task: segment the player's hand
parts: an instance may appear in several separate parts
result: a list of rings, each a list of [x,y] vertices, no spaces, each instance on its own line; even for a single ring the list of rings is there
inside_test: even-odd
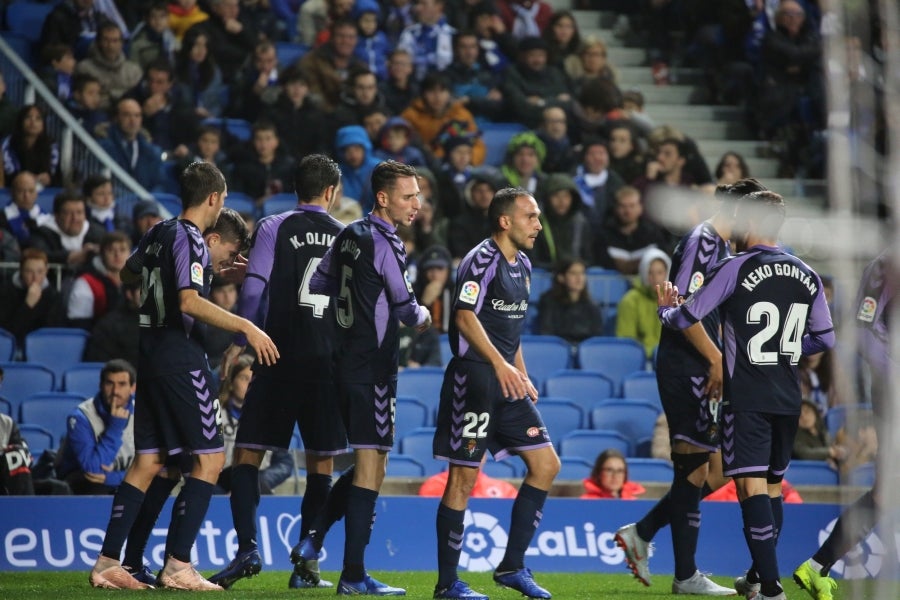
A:
[[[264,332],[251,323],[248,331],[244,332],[247,338],[248,343],[255,351],[258,359],[263,365],[270,366],[274,365],[280,357],[278,350],[271,338]]]
[[[505,398],[522,399],[532,390],[536,392],[528,377],[513,365],[503,362],[495,371],[503,394]]]
[[[85,472],[84,476],[86,480],[92,483],[102,484],[105,483],[106,478],[106,474],[104,473],[97,474],[93,473]]]
[[[678,305],[678,289],[671,282],[667,281],[662,284],[658,284],[656,287],[658,304],[659,307],[674,307]]]
[[[416,330],[419,332],[423,332],[427,330],[432,324],[432,318],[429,310],[425,307],[420,307],[426,312],[426,318],[421,325],[416,326]]]
[[[241,346],[231,343],[224,352],[220,366],[222,381],[228,378],[230,371],[243,351],[245,346]]]
[[[721,355],[719,359],[711,362],[709,366],[705,391],[707,397],[712,401],[721,401],[723,392],[723,369]]]
[[[226,281],[237,285],[242,284],[245,278],[248,262],[247,258],[239,254],[235,259],[231,266],[224,268],[219,271],[218,276],[222,278]]]
[[[538,399],[539,392],[538,391],[531,380],[526,376],[527,381],[528,379],[527,388],[528,386],[527,396],[531,399],[532,403],[537,403]]]

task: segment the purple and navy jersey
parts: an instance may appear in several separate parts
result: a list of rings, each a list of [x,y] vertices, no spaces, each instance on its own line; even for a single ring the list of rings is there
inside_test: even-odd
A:
[[[729,245],[708,222],[702,222],[680,240],[673,254],[670,272],[670,279],[685,299],[702,287],[708,278],[714,266],[730,255]],[[706,375],[708,368],[708,362],[687,339],[681,331],[663,328],[658,349],[657,372],[667,375]],[[720,323],[719,312],[715,309],[702,319],[703,326],[711,340],[721,349]]]
[[[126,263],[126,269],[142,276],[141,303],[139,314],[140,336],[139,370],[143,373],[154,376],[206,368],[207,360],[203,348],[205,324],[180,311],[180,291],[187,289],[195,290],[201,297],[208,297],[212,274],[207,246],[198,227],[188,220],[171,219],[157,224],[145,234]]]
[[[475,312],[490,341],[507,362],[512,363],[519,348],[528,302],[531,272],[531,263],[524,253],[518,251],[516,263],[510,264],[492,238],[488,238],[471,250],[461,262],[458,268],[449,332],[449,340],[454,356],[475,361],[486,362],[485,358],[476,352],[458,330],[455,321],[455,313],[459,310],[470,310]]]
[[[280,350],[281,357],[276,368],[316,375],[330,372],[335,338],[334,300],[329,296],[312,293],[309,288],[312,275],[343,226],[320,206],[303,204],[292,210],[264,218],[258,223],[253,236],[246,275],[239,300],[238,313],[263,328]],[[244,336],[235,336],[235,341],[242,345],[247,344]]]
[[[886,251],[869,264],[864,271],[857,297],[857,306],[856,323],[860,330],[859,340],[860,352],[870,366],[877,371],[877,376],[884,377],[890,375],[892,362],[890,356],[889,319],[897,287],[894,272],[891,266],[890,251]]]
[[[424,323],[428,312],[418,305],[406,272],[406,254],[404,244],[396,234],[396,228],[372,213],[364,218],[353,222],[340,232],[320,263],[310,282],[310,291],[315,294],[324,294],[336,299],[335,315],[338,332],[337,361],[341,380],[352,383],[380,383],[396,377],[399,358],[399,321],[411,327]]]
[[[753,411],[775,414],[799,414],[801,398],[797,367],[801,355],[823,351],[833,345],[835,339],[832,321],[819,276],[801,260],[773,247],[755,246],[746,252],[725,260],[714,269],[706,283],[678,308],[659,308],[660,318],[665,326],[682,330],[719,308],[724,337],[724,402],[730,403],[732,412]]]

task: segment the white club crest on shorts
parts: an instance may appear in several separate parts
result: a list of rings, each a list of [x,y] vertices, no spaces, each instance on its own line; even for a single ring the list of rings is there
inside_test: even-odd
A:
[[[480,288],[479,284],[473,281],[467,281],[462,285],[459,297],[459,301],[469,304],[476,304],[478,296],[480,292]]]
[[[693,293],[703,285],[704,281],[704,275],[699,271],[694,273],[691,277],[688,289],[688,293]]]
[[[191,279],[194,284],[203,286],[203,269],[202,265],[198,262],[193,262],[190,267]]]
[[[857,316],[858,320],[863,322],[872,323],[874,320],[878,304],[874,298],[870,296],[866,296],[861,302]]]

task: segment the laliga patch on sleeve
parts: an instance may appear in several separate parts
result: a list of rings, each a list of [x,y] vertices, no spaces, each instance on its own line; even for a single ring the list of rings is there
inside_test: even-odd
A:
[[[193,262],[190,267],[191,279],[192,283],[202,286],[204,281],[203,280],[203,268],[199,262]]]
[[[407,271],[404,271],[404,280],[406,284],[407,289],[410,294],[413,294],[413,288],[410,282],[409,276]]]
[[[878,306],[877,302],[873,297],[867,296],[861,302],[857,316],[857,320],[870,323],[874,321],[876,311]]]
[[[692,293],[698,289],[703,285],[704,281],[704,277],[702,273],[698,271],[694,273],[691,277],[688,290],[688,293]]]
[[[459,297],[459,301],[469,304],[476,304],[480,289],[479,284],[473,281],[467,281],[462,285]]]

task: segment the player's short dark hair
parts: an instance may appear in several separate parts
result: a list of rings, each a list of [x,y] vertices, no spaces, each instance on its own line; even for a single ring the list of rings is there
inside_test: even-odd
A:
[[[237,242],[238,252],[244,252],[249,246],[249,230],[243,217],[235,210],[227,207],[223,207],[215,224],[202,233],[205,236],[214,233],[219,235],[224,243]]]
[[[54,197],[53,204],[53,214],[59,214],[64,204],[70,202],[80,202],[86,206],[86,202],[83,196],[74,191],[65,190],[59,193]]]
[[[721,184],[716,187],[715,194],[716,198],[725,202],[730,202],[735,203],[743,197],[754,192],[765,191],[767,188],[754,178],[744,178],[737,181],[733,184]]]
[[[371,184],[374,195],[382,191],[388,191],[392,189],[398,179],[405,177],[419,177],[415,167],[391,160],[387,160],[377,165],[373,171],[371,177]]]
[[[85,179],[82,185],[82,193],[86,198],[91,196],[92,193],[98,188],[104,185],[109,184],[113,181],[109,178],[101,174],[92,174]]]
[[[517,198],[521,196],[532,196],[529,192],[523,188],[519,187],[507,187],[499,190],[494,195],[488,210],[488,220],[494,233],[502,231],[499,221],[500,217],[511,214]]]
[[[763,190],[743,196],[736,207],[735,216],[736,220],[739,224],[738,229],[746,232],[750,221],[756,223],[757,233],[761,236],[771,238],[777,237],[784,222],[786,214],[786,209],[782,196],[769,190]]]
[[[226,181],[220,170],[214,165],[200,161],[195,161],[186,167],[182,172],[179,178],[182,192],[181,196],[183,209],[186,209],[201,205],[212,193],[222,194],[226,188]]]
[[[341,174],[338,164],[331,158],[323,154],[312,154],[306,156],[295,166],[293,176],[295,193],[299,202],[307,203],[314,199],[323,195],[328,187],[340,185]]]
[[[117,359],[113,359],[105,363],[100,372],[100,381],[101,387],[107,375],[124,372],[129,374],[129,383],[134,386],[136,379],[136,373],[135,369],[127,360],[118,358]]]

